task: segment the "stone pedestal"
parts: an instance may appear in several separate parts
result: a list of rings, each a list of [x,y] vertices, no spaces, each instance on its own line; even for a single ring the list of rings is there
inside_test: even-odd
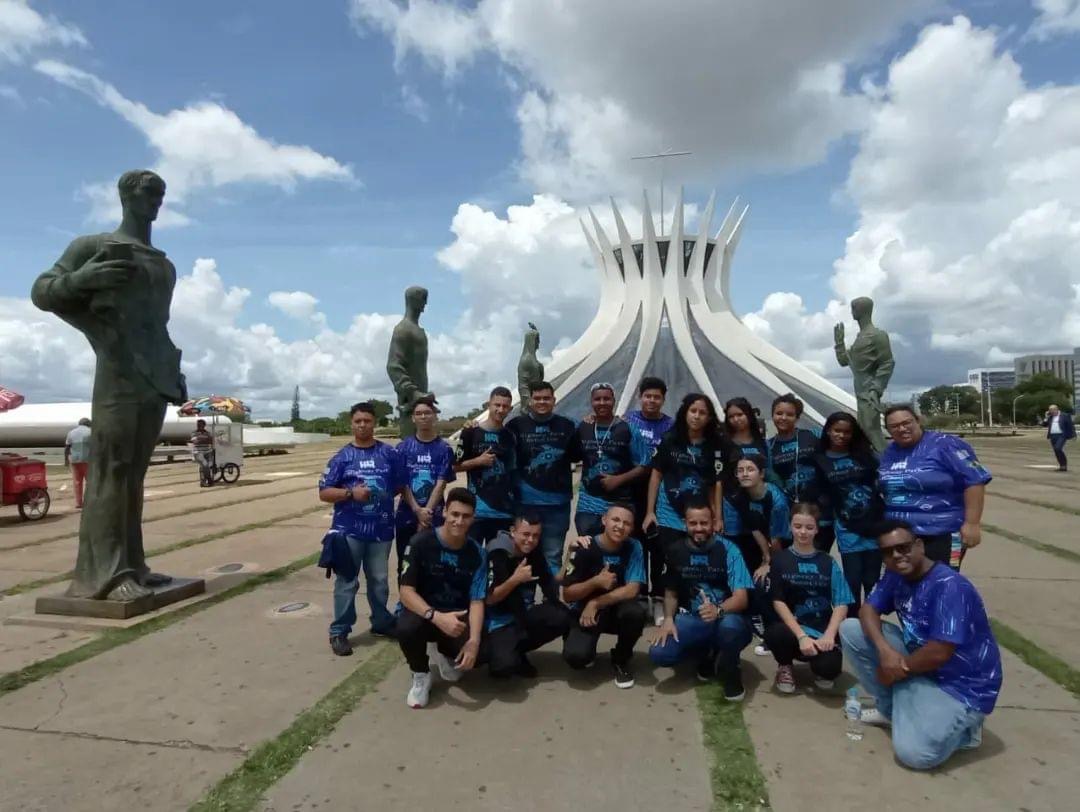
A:
[[[168,583],[154,588],[151,595],[129,601],[100,600],[62,595],[40,597],[36,600],[35,613],[42,614],[114,619],[123,620],[147,613],[205,592],[205,580],[198,578],[174,578]]]

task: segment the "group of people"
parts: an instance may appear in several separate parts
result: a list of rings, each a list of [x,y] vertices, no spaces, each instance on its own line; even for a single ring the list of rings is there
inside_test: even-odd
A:
[[[647,655],[655,666],[672,667],[689,660],[701,680],[719,680],[730,702],[744,698],[740,653],[758,637],[755,653],[776,659],[776,691],[795,692],[795,660],[807,662],[817,687],[828,689],[842,670],[844,651],[877,705],[863,714],[868,723],[893,724],[897,755],[913,767],[935,766],[960,747],[976,746],[1001,682],[1000,661],[980,597],[959,571],[965,552],[979,544],[984,488],[990,477],[967,442],[923,428],[908,405],[888,408],[884,422],[892,441],[879,458],[853,414],[830,414],[822,431],[799,425],[804,405],[791,393],[770,404],[775,431],[767,440],[746,398],[728,400],[721,415],[707,395],[687,394],[672,418],[664,413],[666,385],[647,377],[639,384],[639,409],[615,415],[616,391],[604,381],[591,385],[591,412],[578,421],[556,413],[553,385],[533,382],[526,407],[511,419],[512,395],[506,386],[492,389],[484,419],[463,429],[456,450],[437,434],[437,403],[423,397],[412,412],[417,433],[394,447],[374,439],[375,409],[361,402],[350,410],[354,439],[331,458],[319,482],[319,498],[335,507],[320,564],[336,575],[329,647],[339,656],[350,655],[360,571],[365,575],[373,634],[396,637],[413,675],[406,702],[417,709],[428,704],[432,663],[446,682],[483,663],[493,678],[537,675],[528,652],[561,638],[563,659],[573,670],[593,666],[602,634],[615,636],[609,659],[617,687],[633,687],[632,654],[650,620],[656,627]],[[389,609],[389,551],[396,538],[400,605]],[[571,535],[572,465],[582,465]],[[900,627],[880,621],[890,611],[899,615]],[[465,473],[468,487],[451,487],[458,473]]]

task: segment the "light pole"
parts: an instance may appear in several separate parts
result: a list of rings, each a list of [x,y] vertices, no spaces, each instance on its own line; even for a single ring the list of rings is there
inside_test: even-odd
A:
[[[1026,396],[1026,394],[1022,394],[1017,396],[1013,399],[1012,408],[1012,424],[1014,428],[1016,425],[1016,405],[1018,401],[1022,398]]]

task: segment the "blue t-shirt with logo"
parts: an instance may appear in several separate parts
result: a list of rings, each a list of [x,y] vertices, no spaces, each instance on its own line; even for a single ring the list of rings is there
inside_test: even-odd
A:
[[[973,709],[988,714],[993,710],[1002,684],[1003,673],[999,650],[981,598],[972,583],[964,576],[944,564],[936,563],[922,579],[912,582],[893,572],[886,572],[866,601],[882,615],[895,611],[909,651],[914,651],[932,640],[955,645],[954,655],[935,671],[928,673],[946,693]]]
[[[495,459],[491,466],[470,469],[467,475],[469,489],[477,498],[476,519],[511,518],[517,497],[516,492],[516,436],[505,427],[490,429],[476,426],[462,430],[457,455],[457,462],[467,462],[490,451]]]
[[[777,434],[767,441],[768,467],[791,502],[808,501],[812,502],[816,500],[816,492],[813,486],[816,479],[816,471],[813,461],[820,436],[820,429],[797,428],[789,438],[783,439]]]
[[[624,419],[634,428],[649,448],[654,449],[658,447],[664,435],[674,427],[674,418],[664,414],[655,419],[645,417],[641,410],[635,410],[626,414]]]
[[[453,469],[454,452],[444,439],[437,437],[430,441],[422,441],[413,435],[401,441],[396,448],[405,477],[405,484],[412,492],[417,502],[425,508],[438,481],[451,482],[456,478]],[[399,524],[416,524],[417,518],[404,498],[399,503],[397,512]],[[434,510],[433,519],[436,523],[441,519],[442,505],[438,504]]]
[[[516,451],[517,479],[521,504],[536,506],[554,506],[569,505],[572,497],[571,463],[577,461],[574,455],[576,423],[556,413],[541,419],[529,414],[522,414],[513,418],[506,426],[516,437]]]
[[[792,538],[790,523],[790,506],[784,492],[775,484],[769,482],[765,484],[765,491],[760,499],[752,499],[748,492],[741,488],[729,498],[725,495],[724,506],[724,535],[728,537],[749,536],[755,530],[762,532],[769,539],[777,538],[787,540]]]
[[[674,430],[665,435],[653,456],[651,467],[662,474],[656,500],[655,511],[658,524],[666,528],[686,531],[686,526],[683,518],[684,506],[694,500],[711,501],[712,490],[725,472],[725,465],[731,453],[730,449],[719,438],[708,438],[693,442],[683,442]]]
[[[369,447],[361,448],[351,443],[347,444],[330,459],[318,483],[318,488],[352,488],[360,484],[366,485],[371,493],[368,501],[345,500],[334,504],[332,528],[350,536],[366,540],[390,541],[394,536],[394,496],[405,483],[404,473],[397,450],[379,440]]]
[[[817,454],[815,458],[820,491],[828,497],[835,514],[836,539],[841,554],[877,550],[877,540],[869,535],[871,526],[883,518],[881,511],[882,505],[877,493],[878,461],[872,457],[866,459],[858,458],[846,452],[842,453],[829,451]]]
[[[958,437],[933,431],[925,431],[920,441],[913,448],[901,448],[894,442],[889,444],[882,455],[879,470],[879,483],[885,503],[887,517],[908,522],[918,534],[933,535],[957,532],[964,522],[964,490],[969,487],[990,482],[991,474],[979,461],[970,445]]]
[[[579,456],[582,461],[582,473],[579,487],[577,512],[591,515],[604,515],[612,503],[632,501],[632,484],[626,484],[613,491],[605,491],[599,477],[606,475],[621,475],[638,466],[647,466],[652,456],[652,450],[642,439],[635,429],[626,421],[616,418],[614,422],[607,426],[583,422],[577,427],[575,456]]]

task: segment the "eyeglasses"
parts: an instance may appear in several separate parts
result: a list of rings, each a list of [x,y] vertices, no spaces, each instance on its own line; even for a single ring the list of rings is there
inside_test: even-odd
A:
[[[909,541],[881,549],[883,557],[887,559],[891,557],[905,557],[909,555],[913,549],[914,541]]]
[[[607,390],[614,393],[614,388],[612,384],[604,382],[598,382],[593,384],[590,388],[590,394],[594,393],[599,390]]]
[[[886,424],[886,430],[891,434],[903,430],[912,428],[916,423],[916,421],[912,419],[908,419],[903,421],[897,422],[890,425]]]

